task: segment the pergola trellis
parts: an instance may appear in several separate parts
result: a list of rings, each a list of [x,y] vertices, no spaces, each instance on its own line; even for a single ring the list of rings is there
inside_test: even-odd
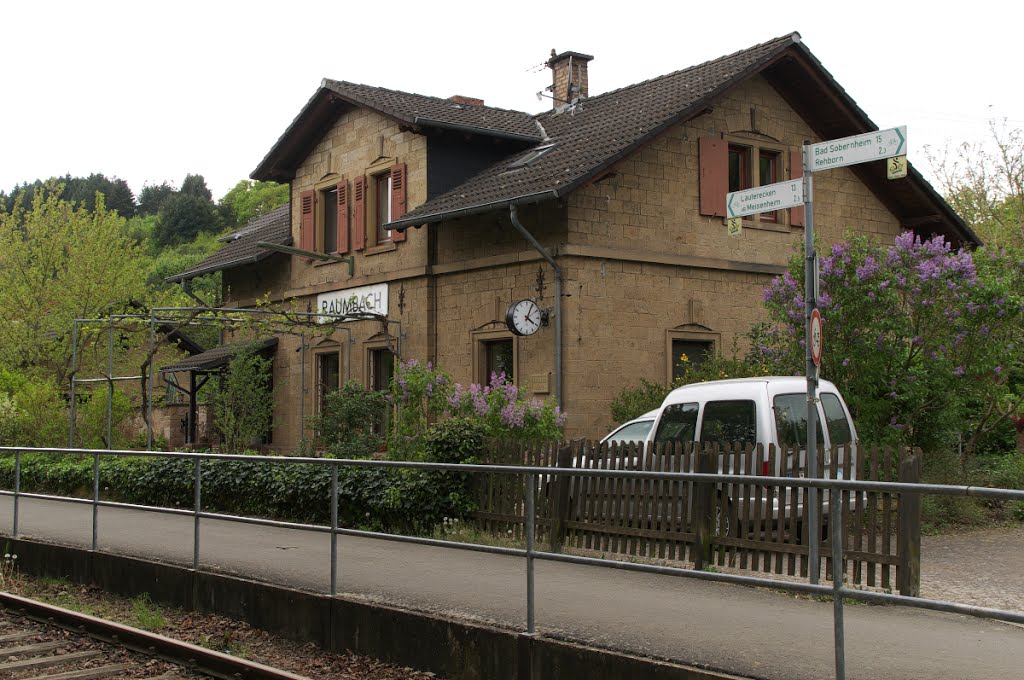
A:
[[[346,335],[346,374],[351,376],[351,348],[353,344],[351,329],[339,324],[351,321],[372,320],[381,323],[387,349],[397,358],[401,358],[401,322],[381,314],[362,312],[343,314],[306,311],[277,310],[265,308],[163,307],[152,309],[147,313],[113,315],[97,319],[74,319],[73,324],[73,340],[70,385],[69,445],[75,447],[76,389],[78,385],[92,383],[107,383],[107,449],[112,448],[114,382],[140,380],[145,394],[145,420],[147,428],[147,449],[153,446],[153,388],[157,371],[153,360],[159,347],[173,341],[185,342],[180,330],[195,325],[231,326],[261,328],[276,334],[283,333],[300,336],[300,392],[305,396],[307,336],[324,335],[343,330]],[[196,375],[204,375],[202,383],[206,382],[211,374],[221,371],[241,345],[222,345],[164,367],[158,372],[188,371],[190,375],[189,388],[174,387],[190,396],[186,428],[187,442],[194,443],[196,434],[197,394],[202,384],[197,384]],[[139,375],[114,375],[114,344],[115,330],[127,322],[145,322],[149,332],[149,349]],[[108,356],[108,372],[103,377],[78,378],[78,342],[80,326],[104,323],[109,329]],[[264,351],[276,344],[276,337],[259,341]],[[300,400],[300,422],[305,422],[305,398]],[[391,325],[397,326],[397,334],[391,335]],[[163,336],[158,343],[158,329]]]

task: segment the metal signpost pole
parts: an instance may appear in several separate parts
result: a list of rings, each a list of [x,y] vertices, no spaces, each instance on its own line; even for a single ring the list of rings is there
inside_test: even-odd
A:
[[[816,448],[817,430],[817,368],[812,356],[811,317],[817,306],[817,292],[815,288],[815,255],[813,217],[813,160],[809,141],[805,141],[803,148],[805,232],[804,236],[805,262],[804,272],[805,278],[804,294],[805,304],[805,361],[807,381],[807,417],[806,466],[808,478],[817,478],[817,452]],[[809,506],[807,531],[809,535],[809,579],[811,584],[818,584],[820,569],[820,534],[818,530],[818,488],[812,487],[806,491],[806,499]]]

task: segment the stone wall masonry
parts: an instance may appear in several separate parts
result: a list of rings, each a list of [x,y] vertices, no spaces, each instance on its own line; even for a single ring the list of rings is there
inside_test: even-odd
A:
[[[402,128],[395,122],[367,109],[355,109],[342,114],[296,171],[292,184],[292,228],[294,243],[299,244],[300,205],[299,196],[332,175],[349,180],[350,186],[356,177],[366,174],[368,168],[385,168],[393,163],[405,162],[407,170],[407,204],[410,209],[425,202],[427,188],[426,137]],[[376,248],[371,246],[355,254],[355,276],[373,276],[417,266],[422,267],[426,264],[426,233],[422,230],[411,229],[405,242]],[[347,264],[315,264],[297,260],[288,282],[290,290],[301,291],[304,287],[336,283],[338,288],[349,287]]]

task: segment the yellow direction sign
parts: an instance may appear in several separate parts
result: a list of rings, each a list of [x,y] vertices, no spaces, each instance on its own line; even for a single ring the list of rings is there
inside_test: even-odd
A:
[[[906,155],[889,158],[887,161],[887,179],[898,179],[907,177],[908,171],[908,164]]]
[[[737,238],[742,237],[742,217],[738,217],[734,218],[730,218],[726,220],[727,232],[730,237]]]

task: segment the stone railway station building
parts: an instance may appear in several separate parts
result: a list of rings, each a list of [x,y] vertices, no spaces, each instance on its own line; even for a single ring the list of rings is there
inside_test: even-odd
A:
[[[306,341],[284,334],[274,347],[274,384],[279,396],[272,447],[288,452],[310,431],[300,416],[315,413],[322,394],[349,379],[382,388],[393,371],[393,352],[440,366],[461,383],[486,382],[492,371],[504,370],[528,395],[559,400],[568,415],[566,435],[596,437],[609,430],[611,398],[624,386],[672,379],[678,354],[728,350],[762,317],[761,290],[784,268],[803,240],[803,209],[782,210],[744,218],[741,238],[729,238],[724,220],[726,192],[801,177],[800,145],[878,130],[794,33],[721,58],[597,96],[588,96],[589,54],[552,52],[552,109],[536,115],[496,108],[467,97],[439,98],[326,79],[251,175],[253,179],[290,183],[291,203],[239,230],[221,251],[172,279],[183,282],[213,271],[222,271],[226,307],[246,307],[265,297],[301,309],[386,313],[399,345],[373,320],[345,321],[347,331]],[[888,181],[883,160],[815,174],[815,230],[822,245],[843,239],[849,229],[887,242],[908,228],[925,237],[940,234],[957,245],[976,245],[978,239],[914,168],[904,180]],[[509,306],[524,299],[537,303],[545,321],[534,334],[518,335],[505,323]],[[258,248],[260,240],[353,259],[351,265]]]

